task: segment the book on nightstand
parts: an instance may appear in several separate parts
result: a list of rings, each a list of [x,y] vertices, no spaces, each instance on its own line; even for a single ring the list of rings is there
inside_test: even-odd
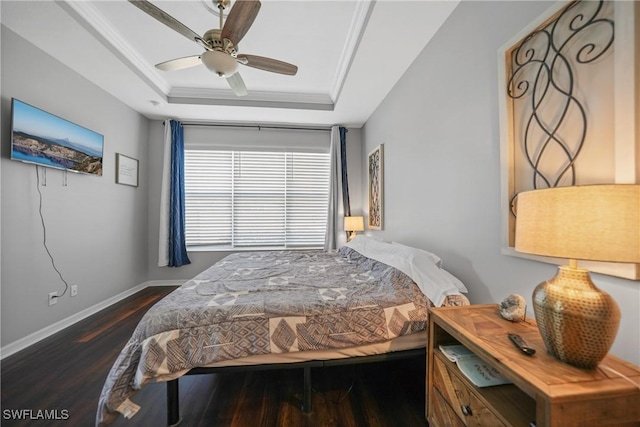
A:
[[[461,372],[477,387],[486,387],[512,383],[497,370],[477,356],[463,345],[440,345],[439,347],[442,353],[451,361],[456,363]]]

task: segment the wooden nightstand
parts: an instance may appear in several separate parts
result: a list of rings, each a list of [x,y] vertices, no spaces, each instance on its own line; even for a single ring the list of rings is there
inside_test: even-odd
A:
[[[497,304],[434,308],[430,311],[427,368],[427,419],[431,427],[452,426],[533,426],[537,427],[640,426],[640,388],[630,382],[640,385],[640,368],[613,356],[607,356],[595,370],[584,370],[561,362],[547,353],[534,320],[516,323],[505,320],[499,314]],[[455,363],[449,361],[438,348],[443,344],[462,344],[509,379],[514,384],[477,388],[461,372]],[[528,356],[520,352],[507,337],[508,333],[517,333],[536,349],[536,355]],[[605,366],[627,377],[629,380],[609,370]]]

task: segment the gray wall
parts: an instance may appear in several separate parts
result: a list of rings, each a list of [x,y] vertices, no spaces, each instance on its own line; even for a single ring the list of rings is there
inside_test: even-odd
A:
[[[1,291],[2,345],[6,345],[112,297],[146,281],[148,244],[147,228],[148,200],[147,160],[148,120],[79,75],[3,26],[1,40],[2,67],[1,86],[1,134],[2,148],[1,171],[2,199],[1,226],[2,230]],[[64,285],[53,269],[43,246],[43,231],[38,213],[39,201],[36,186],[35,166],[9,160],[11,97],[16,98],[100,133],[104,135],[105,144],[102,177],[68,173],[67,186],[63,186],[63,175],[60,170],[46,169],[46,186],[42,186],[43,212],[47,230],[47,244],[63,277],[72,285],[78,285],[79,295],[71,299],[68,292],[54,306],[48,307],[47,296],[49,292],[64,290]],[[140,159],[140,184],[138,188],[115,184],[115,152]]]
[[[443,258],[445,267],[462,279],[471,291],[469,295],[473,303],[497,303],[513,292],[525,296],[530,307],[533,288],[540,282],[555,275],[556,267],[548,264],[501,255],[500,175],[497,70],[497,50],[515,34],[551,6],[549,2],[497,2],[463,1],[363,127],[363,149],[365,153],[381,143],[385,143],[385,223],[383,232],[368,231],[387,240],[396,240],[431,250]],[[593,274],[593,279],[599,287],[612,295],[621,307],[622,321],[612,353],[640,365],[640,283],[601,275]]]

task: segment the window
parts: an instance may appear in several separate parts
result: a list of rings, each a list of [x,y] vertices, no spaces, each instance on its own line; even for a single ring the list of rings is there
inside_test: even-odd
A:
[[[225,249],[238,248],[321,248],[324,244],[329,193],[329,179],[330,161],[328,153],[250,151],[208,150],[186,149],[185,157],[186,242],[189,247],[201,247]]]

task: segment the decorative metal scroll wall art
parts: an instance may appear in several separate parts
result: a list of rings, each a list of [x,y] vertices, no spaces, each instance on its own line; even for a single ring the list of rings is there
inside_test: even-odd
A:
[[[383,166],[384,168],[383,144],[381,144],[368,154],[368,203],[369,207],[368,218],[368,229],[381,230],[383,225]]]
[[[554,19],[545,26],[530,33],[512,53],[512,74],[508,76],[507,89],[508,96],[527,105],[522,128],[518,137],[521,141],[524,154],[531,171],[531,187],[535,189],[577,184],[576,175],[576,161],[585,144],[589,122],[587,101],[580,91],[589,89],[583,85],[580,89],[576,83],[578,68],[596,62],[608,52],[614,41],[614,20],[605,17],[604,2],[579,1],[571,3]],[[515,202],[518,193],[514,191],[511,198],[511,212],[516,217]]]
[[[576,1],[565,5],[505,50],[505,75],[503,83],[508,104],[512,151],[510,160],[513,164],[509,179],[509,247],[513,246],[514,232],[517,210],[517,193],[533,189],[610,181],[609,172],[604,170],[604,158],[615,155],[606,147],[612,147],[613,110],[611,101],[613,90],[613,49],[615,34],[613,2]]]
[[[554,2],[545,13],[534,20],[498,50],[499,104],[501,157],[502,253],[552,263],[563,263],[565,261],[519,254],[514,249],[517,214],[517,194],[523,191],[561,186],[622,183],[640,183],[640,146],[637,142],[640,137],[640,123],[636,120],[640,113],[640,30],[640,2],[616,1],[590,1]],[[598,263],[584,261],[583,265],[591,271],[640,280],[640,264]]]

